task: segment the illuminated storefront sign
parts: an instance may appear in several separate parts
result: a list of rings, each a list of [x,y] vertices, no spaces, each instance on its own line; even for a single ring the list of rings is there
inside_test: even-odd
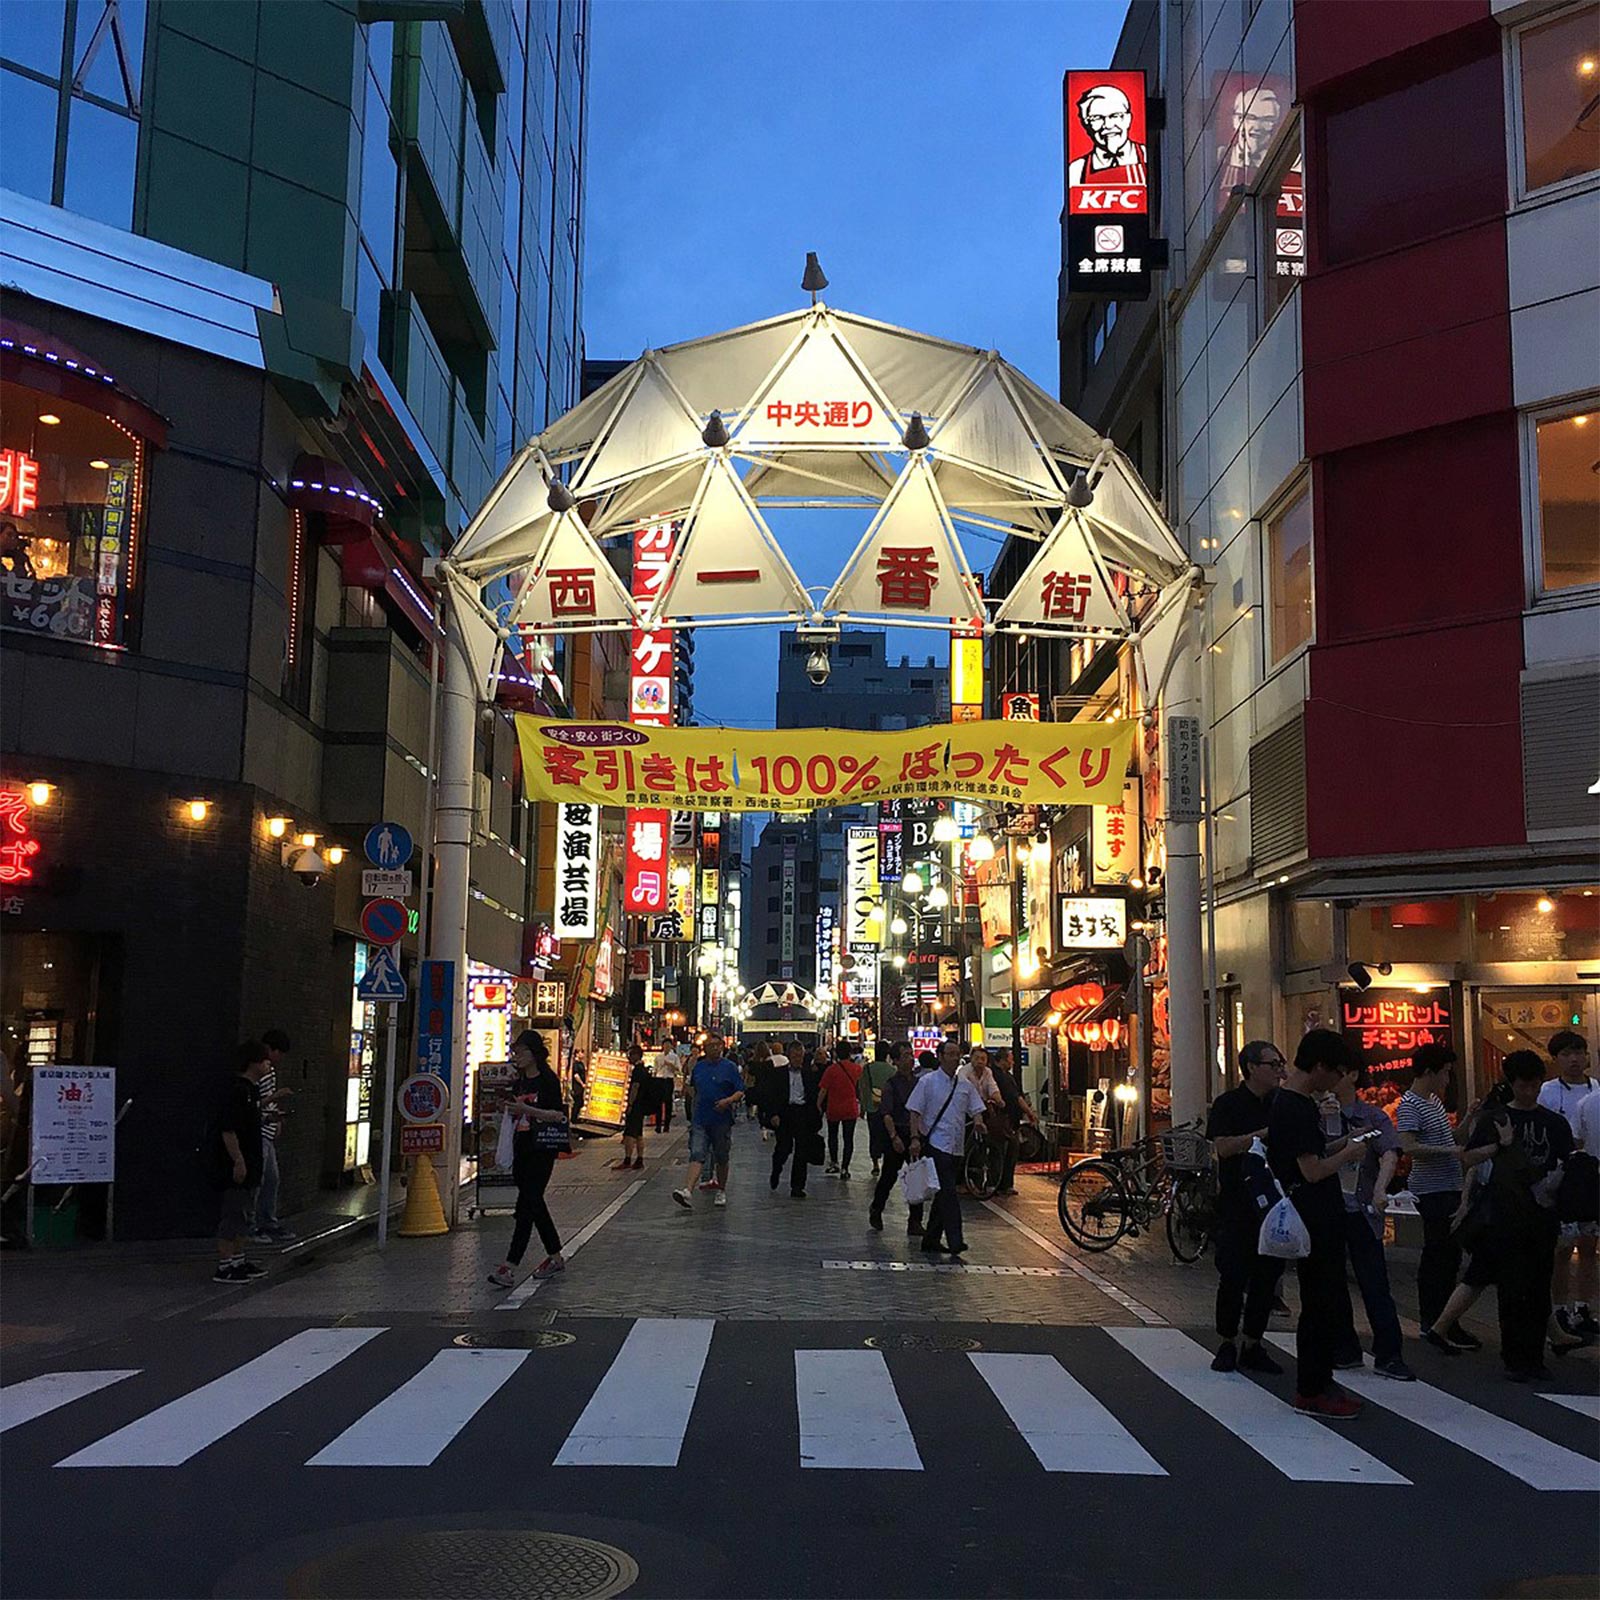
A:
[[[1361,1050],[1372,1083],[1364,1093],[1382,1106],[1398,1099],[1400,1090],[1408,1085],[1413,1056],[1418,1048],[1427,1044],[1452,1045],[1452,1016],[1449,990],[1442,989],[1421,995],[1392,989],[1371,988],[1360,994],[1342,993],[1340,1004],[1341,1032]],[[1384,1092],[1393,1084],[1395,1092]]]
[[[1064,115],[1066,135],[1067,191],[1066,289],[1068,293],[1129,300],[1148,298],[1151,290],[1150,185],[1151,172],[1147,130],[1145,74],[1138,71],[1071,71],[1066,74]]]
[[[629,914],[659,915],[675,908],[685,926],[693,920],[692,904],[672,907],[669,882],[668,837],[672,817],[669,809],[632,807],[627,812],[624,836],[623,908]],[[672,720],[673,633],[666,629],[634,630],[631,635],[629,721],[652,726],[669,726]],[[636,530],[633,539],[632,595],[643,612],[658,598],[666,582],[677,541],[676,525],[658,524]]]
[[[875,826],[852,826],[845,829],[845,876],[844,945],[852,955],[872,957],[882,941],[883,927],[881,916],[875,920],[872,914],[880,909],[880,884],[878,854],[879,832]]]
[[[1037,722],[1040,720],[1040,695],[1030,692],[1006,693],[1002,698],[1002,719]]]
[[[1126,909],[1123,900],[1108,898],[1065,898],[1060,903],[1061,944],[1068,949],[1121,949],[1126,939]]]
[[[561,803],[557,812],[554,933],[558,939],[590,939],[596,935],[598,918],[599,808],[593,805]]]
[[[1305,275],[1304,187],[1302,158],[1297,157],[1289,171],[1285,173],[1276,198],[1274,225],[1274,274],[1278,277],[1297,278]]]
[[[825,905],[819,908],[816,939],[816,981],[819,989],[832,985],[835,977],[834,962],[834,946],[837,929],[837,916],[833,906]]]
[[[1139,845],[1139,781],[1137,777],[1124,778],[1121,804],[1091,807],[1092,855],[1093,882],[1096,887],[1122,886],[1138,875]]]
[[[24,883],[34,878],[34,862],[40,851],[39,841],[34,837],[31,825],[32,807],[26,792],[21,790],[0,790],[0,885],[14,885]]]
[[[781,896],[780,973],[785,978],[792,978],[796,946],[795,921],[797,894],[797,874],[796,847],[790,844],[784,846],[781,882]]]
[[[38,489],[39,467],[37,460],[22,450],[0,450],[0,515],[31,516],[38,506]]]

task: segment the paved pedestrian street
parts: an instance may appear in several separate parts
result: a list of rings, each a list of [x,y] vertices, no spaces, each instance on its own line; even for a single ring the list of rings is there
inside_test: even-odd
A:
[[[740,1127],[728,1206],[670,1204],[681,1138],[655,1138],[647,1172],[610,1174],[606,1144],[565,1163],[551,1196],[571,1252],[566,1274],[506,1292],[486,1283],[508,1220],[479,1217],[442,1239],[357,1244],[165,1319],[141,1315],[58,1363],[34,1343],[8,1355],[0,1402],[8,1596],[408,1595],[441,1592],[672,1595],[1442,1595],[1561,1594],[1596,1567],[1600,1416],[1592,1351],[1579,1354],[1544,1390],[1505,1384],[1490,1353],[1453,1362],[1416,1348],[1417,1384],[1343,1374],[1368,1410],[1342,1427],[1300,1416],[1286,1405],[1293,1379],[1211,1373],[1208,1264],[1185,1269],[1138,1250],[1085,1259],[1048,1231],[1054,1191],[1035,1177],[1018,1201],[968,1206],[968,1261],[923,1257],[893,1199],[881,1235],[866,1228],[867,1184],[813,1174],[803,1203],[766,1187],[767,1145]]]

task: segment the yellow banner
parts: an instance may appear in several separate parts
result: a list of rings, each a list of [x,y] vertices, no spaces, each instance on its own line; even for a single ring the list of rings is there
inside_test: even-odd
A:
[[[753,731],[712,727],[683,728],[563,721],[520,713],[517,719],[523,756],[525,793],[532,799],[697,811],[797,811],[890,798],[933,796],[1043,804],[1112,804],[1120,800],[1135,729],[1133,722],[1081,724],[978,721],[879,733],[831,729]]]

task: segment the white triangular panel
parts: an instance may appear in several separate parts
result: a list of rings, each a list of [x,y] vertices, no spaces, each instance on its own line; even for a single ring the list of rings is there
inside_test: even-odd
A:
[[[686,513],[690,506],[703,472],[702,461],[691,457],[619,486],[602,497],[599,508],[587,525],[595,538],[607,538],[622,531],[654,522],[674,520]]]
[[[535,441],[551,460],[559,462],[571,459],[587,450],[615,412],[620,400],[631,388],[635,380],[637,363],[631,363],[536,436]]]
[[[813,313],[808,309],[727,333],[668,347],[655,353],[660,367],[694,412],[703,418],[716,409],[729,421],[744,412]]]
[[[1135,470],[1120,452],[1114,452],[1106,459],[1103,470],[1094,488],[1089,514],[1093,520],[1105,524],[1142,555],[1138,565],[1148,566],[1150,557],[1177,573],[1188,564],[1187,558]]]
[[[527,576],[513,611],[513,624],[522,626],[568,628],[607,623],[634,623],[637,614],[627,590],[574,511],[557,518]]]
[[[1065,492],[1035,441],[1030,425],[1001,382],[998,365],[991,363],[950,417],[932,433],[933,446],[940,455],[973,464],[1022,483],[1044,496],[1059,498]]]
[[[917,410],[927,419],[941,416],[966,388],[984,360],[984,353],[974,348],[931,338],[903,329],[830,311],[829,318],[837,323],[851,347],[890,402],[903,416]]]
[[[1084,524],[1074,510],[1064,514],[1002,604],[995,618],[996,624],[1046,625],[1067,628],[1127,631],[1127,621]]]
[[[581,496],[671,461],[693,456],[703,450],[700,422],[688,411],[648,359],[639,367],[638,382],[572,482],[573,491]]]
[[[925,458],[913,455],[824,602],[824,611],[910,617],[975,619],[983,617],[983,605]]]
[[[1007,378],[1016,399],[1037,439],[1048,449],[1069,455],[1077,466],[1087,465],[1099,450],[1101,441],[1095,430],[1036,385],[1016,368],[1007,367]]]
[[[855,448],[864,450],[899,448],[902,434],[885,398],[851,359],[825,322],[817,321],[760,392],[748,416],[733,430],[737,448],[756,446]]]
[[[510,559],[537,549],[538,539],[510,541],[508,536],[519,532],[547,512],[547,486],[536,454],[530,446],[522,448],[452,546],[451,557],[458,564]]]
[[[873,455],[846,452],[793,450],[761,458],[744,479],[745,488],[753,497],[815,499],[865,496],[881,501],[893,484],[893,474],[885,471]]]
[[[457,650],[467,664],[476,691],[485,702],[492,699],[494,691],[493,679],[503,652],[503,643],[497,630],[485,615],[473,586],[457,573],[445,568],[442,573],[448,600],[446,648]]]
[[[811,608],[805,590],[728,461],[719,454],[708,465],[698,500],[680,544],[671,579],[658,598],[648,626],[710,616],[806,616]]]
[[[1186,577],[1171,587],[1161,598],[1132,642],[1141,677],[1141,691],[1146,708],[1152,708],[1158,699],[1179,648],[1186,646],[1183,624],[1190,613],[1193,587]]]
[[[953,515],[989,519],[1041,535],[1049,531],[1060,514],[1061,502],[1059,495],[1046,500],[1015,484],[1004,482],[973,470],[960,462],[936,457],[933,463],[934,476],[942,498]]]

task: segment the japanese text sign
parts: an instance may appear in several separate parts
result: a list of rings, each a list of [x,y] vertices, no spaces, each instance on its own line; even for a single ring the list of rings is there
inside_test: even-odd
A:
[[[1443,989],[1420,995],[1393,989],[1371,988],[1359,994],[1341,993],[1341,1033],[1359,1047],[1369,1071],[1375,1078],[1390,1076],[1406,1081],[1415,1051],[1424,1044],[1452,1045],[1452,1020],[1449,991]]]
[[[1064,114],[1067,170],[1066,292],[1110,298],[1147,299],[1151,290],[1150,213],[1150,158],[1147,129],[1145,76],[1142,71],[1070,71],[1066,74]]]
[[[1093,882],[1098,887],[1126,885],[1136,876],[1140,853],[1139,810],[1139,780],[1135,777],[1124,778],[1121,800],[1118,804],[1094,806],[1091,813]]]
[[[0,450],[0,514],[28,517],[37,509],[39,468],[36,460],[22,450]]]
[[[668,811],[656,805],[628,810],[624,834],[623,906],[628,914],[659,915],[669,910]],[[671,630],[635,630],[631,633],[629,718],[636,723],[663,727],[672,721],[674,644]],[[645,616],[664,590],[679,535],[675,524],[655,524],[636,530],[633,537],[632,595]]]
[[[897,797],[949,796],[1012,803],[1099,804],[1120,796],[1136,725],[1131,721],[1089,724],[982,721],[877,733],[832,729],[750,731],[724,728],[653,728],[614,723],[563,722],[522,714],[517,719],[529,799],[631,806],[654,804],[686,811],[797,811]]]
[[[1121,949],[1126,939],[1126,909],[1122,899],[1104,898],[1063,898],[1060,903],[1061,944],[1067,949]]]
[[[455,1003],[455,962],[431,959],[420,962],[418,981],[416,1065],[419,1071],[430,1073],[448,1081],[450,1074]]]
[[[581,803],[561,803],[558,808],[555,861],[555,906],[553,926],[557,938],[589,939],[596,935],[598,919],[599,866],[599,811],[596,805]]]
[[[106,1067],[41,1066],[34,1068],[32,1108],[31,1149],[36,1182],[53,1184],[113,1182],[115,1162],[115,1069]]]

